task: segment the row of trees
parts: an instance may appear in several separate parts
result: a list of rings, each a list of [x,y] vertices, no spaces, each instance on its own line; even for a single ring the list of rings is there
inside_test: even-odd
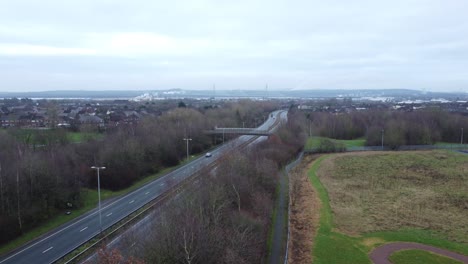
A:
[[[96,175],[89,167],[93,165],[106,166],[101,178],[101,187],[113,190],[121,189],[148,175],[177,164],[186,157],[186,146],[182,138],[191,137],[190,154],[199,153],[220,142],[202,132],[212,126],[238,126],[240,122],[255,123],[255,119],[246,114],[252,109],[260,116],[266,116],[275,106],[270,103],[258,103],[250,101],[242,101],[238,103],[227,103],[221,106],[199,110],[183,107],[170,110],[157,117],[149,117],[134,125],[121,126],[107,133],[98,139],[94,139],[78,144],[70,144],[60,129],[43,132],[31,132],[27,135],[17,136],[17,132],[25,132],[21,130],[0,130],[0,243],[4,243],[18,236],[25,231],[66,210],[82,206],[83,189],[96,187]],[[37,145],[39,137],[41,144]]]
[[[247,152],[243,151],[231,153],[212,171],[207,171],[203,173],[195,187],[186,190],[162,208],[158,208],[150,227],[140,234],[136,233],[129,234],[121,245],[122,253],[112,251],[114,255],[123,256],[118,260],[124,262],[124,258],[135,257],[147,263],[260,263],[265,262],[267,250],[267,239],[271,224],[271,217],[274,205],[275,193],[281,167],[294,157],[298,150],[303,146],[306,136],[303,132],[303,124],[305,120],[303,116],[292,113],[289,118],[288,124],[281,129],[277,133]],[[101,258],[98,263],[113,263],[105,262],[106,258]],[[101,256],[109,255],[101,252]]]
[[[5,242],[19,235],[22,231],[30,228],[47,219],[58,211],[67,207],[67,202],[79,201],[80,182],[82,178],[78,169],[81,159],[74,151],[74,145],[51,146],[38,150],[34,150],[30,147],[17,141],[16,138],[4,131],[0,131],[0,242]]]
[[[309,121],[310,130],[313,135],[338,139],[352,139],[365,137],[367,146],[381,145],[382,132],[384,135],[384,142],[386,146],[395,147],[402,145],[414,145],[433,144],[440,141],[449,142],[460,142],[462,132],[461,128],[468,128],[468,117],[458,114],[435,109],[426,109],[412,112],[405,112],[386,110],[371,110],[338,114],[318,112],[305,113]],[[468,136],[468,132],[464,137]]]

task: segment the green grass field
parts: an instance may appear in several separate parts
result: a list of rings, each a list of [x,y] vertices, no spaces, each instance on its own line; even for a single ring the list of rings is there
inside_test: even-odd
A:
[[[86,141],[95,139],[99,139],[103,137],[104,135],[99,133],[91,132],[67,132],[67,137],[70,142],[74,143],[78,143]]]
[[[308,149],[315,148],[318,146],[321,139],[329,139],[337,143],[341,143],[345,145],[347,147],[354,147],[365,146],[365,139],[342,140],[333,139],[320,137],[309,137],[306,144],[305,149]]]
[[[356,223],[356,219],[352,219],[354,211],[361,212],[362,208],[356,206],[342,209],[336,206],[336,192],[331,196],[325,186],[332,186],[339,185],[336,181],[328,185],[322,183],[323,163],[331,160],[336,155],[326,155],[317,160],[309,172],[309,179],[316,190],[322,203],[320,214],[320,223],[312,252],[315,263],[370,263],[368,255],[373,248],[388,242],[400,241],[417,242],[451,250],[468,255],[468,247],[466,242],[461,242],[465,236],[458,237],[452,232],[453,226],[446,228],[441,227],[437,230],[402,225],[381,231],[378,225],[376,229],[373,221],[378,215],[369,208],[364,210],[364,220],[358,217],[358,221],[364,221],[351,226],[352,232],[341,224],[345,222]],[[434,162],[423,155],[416,163],[427,165],[431,163],[436,167],[446,163],[441,173],[454,172],[461,169],[453,164],[459,164],[463,165],[468,163],[468,156],[461,155],[444,151],[431,152],[436,158],[445,160],[445,162]],[[371,169],[374,168],[390,172],[384,175],[389,175],[392,171],[384,166],[389,156],[383,155],[382,160],[373,160],[368,157],[361,157],[362,162],[358,162],[359,166],[369,165],[373,168],[361,168],[369,174],[377,173]],[[349,197],[342,193],[338,194],[345,202],[353,199],[370,195],[374,198],[367,190],[361,190],[359,183],[353,182],[357,185],[346,185],[346,192],[351,196]],[[347,178],[358,177],[357,169],[350,166],[357,160],[353,160],[340,167],[342,175]],[[405,156],[406,152],[391,155],[403,155],[398,158],[394,157],[396,164],[402,163],[406,160],[411,161],[411,157]],[[376,208],[381,211],[394,209],[392,205],[396,200],[390,200],[388,204],[382,205]],[[365,231],[354,229],[358,224],[366,227]],[[398,196],[406,196],[405,192],[396,194]],[[451,187],[455,197],[457,192]],[[457,177],[453,175],[452,180],[456,181]],[[363,202],[358,199],[357,206]],[[412,201],[410,195],[406,201]],[[427,221],[421,217],[418,221]],[[454,199],[455,207],[458,200]],[[372,181],[364,177],[367,182]],[[411,264],[420,262],[407,262]],[[392,177],[391,182],[396,181]],[[464,188],[463,184],[458,188]],[[441,174],[430,174],[432,176]],[[458,230],[459,234],[464,232]]]
[[[73,132],[64,130],[60,129],[18,129],[14,131],[14,136],[19,140],[23,142],[28,142],[28,144],[33,144],[37,145],[46,144],[46,141],[52,139],[57,140],[57,136],[61,138],[63,136],[68,142],[73,143],[78,143],[101,138],[105,135],[95,132]]]

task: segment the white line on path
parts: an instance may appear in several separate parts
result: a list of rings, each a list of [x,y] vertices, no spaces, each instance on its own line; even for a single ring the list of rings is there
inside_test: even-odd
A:
[[[145,195],[148,195],[149,193],[150,192],[146,192]]]
[[[89,227],[86,227],[82,229],[79,231],[81,232],[87,229]]]
[[[47,252],[53,248],[53,246],[47,249],[42,252],[43,254]]]
[[[112,215],[112,212],[108,214],[105,216],[108,217]]]
[[[133,200],[128,203],[131,204],[135,201]]]
[[[161,182],[160,186],[164,186],[166,184],[162,183]]]

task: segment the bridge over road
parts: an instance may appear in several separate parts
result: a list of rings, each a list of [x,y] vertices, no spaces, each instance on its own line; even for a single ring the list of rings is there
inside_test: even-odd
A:
[[[268,136],[272,134],[272,132],[267,130],[261,130],[253,128],[216,128],[212,130],[206,130],[205,133],[208,134],[233,134],[244,135],[263,136]]]

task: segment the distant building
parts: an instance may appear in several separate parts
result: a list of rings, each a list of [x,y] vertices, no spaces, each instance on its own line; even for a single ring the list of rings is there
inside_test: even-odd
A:
[[[101,118],[97,116],[93,115],[86,115],[82,114],[84,115],[79,115],[78,121],[82,124],[95,124],[99,125],[104,123],[104,120]]]

